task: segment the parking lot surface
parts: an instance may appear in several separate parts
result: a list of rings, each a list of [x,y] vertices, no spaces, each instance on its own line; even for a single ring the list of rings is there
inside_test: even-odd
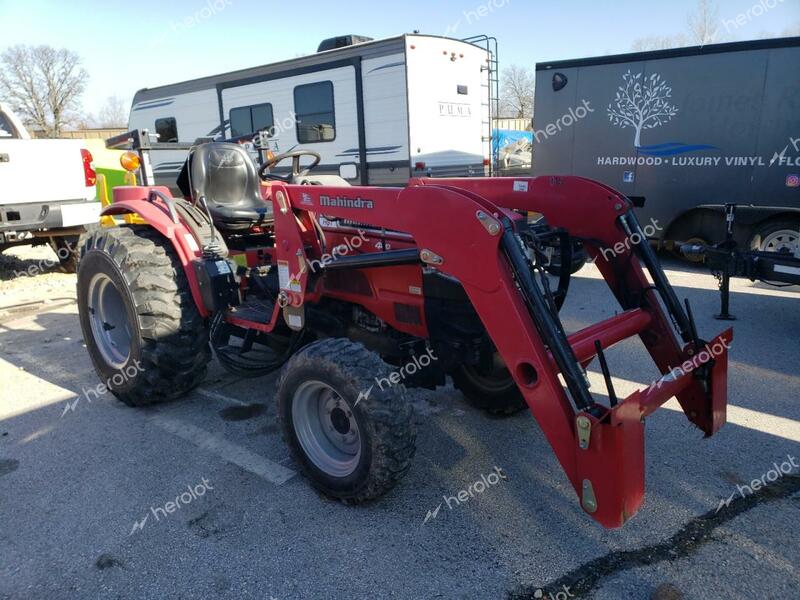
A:
[[[0,255],[0,598],[314,598],[598,598],[667,599],[800,598],[800,453],[799,292],[738,280],[733,285],[732,310],[738,317],[730,359],[728,424],[713,438],[703,439],[672,402],[647,420],[647,498],[641,511],[620,530],[606,531],[586,516],[534,419],[526,411],[511,418],[491,418],[467,405],[452,387],[412,393],[418,421],[418,448],[410,474],[389,495],[369,505],[352,507],[321,497],[297,472],[280,437],[273,398],[277,375],[240,381],[213,363],[206,382],[182,400],[148,409],[130,409],[102,390],[83,345],[75,302],[74,276],[59,273],[47,263],[48,250],[23,248]],[[715,280],[705,270],[666,260],[667,272],[680,298],[690,298],[702,337],[710,338],[728,325],[712,319],[719,306]],[[576,275],[562,317],[572,331],[613,315],[618,308],[591,264]],[[618,395],[625,396],[659,377],[640,342],[631,339],[607,353]],[[458,493],[485,481],[484,491],[459,502]],[[592,365],[593,392],[605,394],[602,377]]]

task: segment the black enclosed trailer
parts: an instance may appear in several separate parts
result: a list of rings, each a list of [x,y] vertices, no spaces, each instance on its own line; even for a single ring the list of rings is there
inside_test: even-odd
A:
[[[620,190],[640,204],[639,218],[656,240],[700,243],[721,241],[725,234],[724,205],[732,203],[739,205],[734,236],[740,245],[766,250],[788,250],[798,242],[800,223],[800,37],[714,45],[537,64],[534,125],[533,175],[558,173],[590,177]]]

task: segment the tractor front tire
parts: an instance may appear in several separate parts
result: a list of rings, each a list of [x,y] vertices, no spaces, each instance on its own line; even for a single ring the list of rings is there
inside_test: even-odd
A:
[[[77,284],[79,316],[85,342],[95,369],[103,384],[120,400],[130,406],[144,406],[178,398],[199,384],[204,377],[211,357],[206,323],[197,310],[183,269],[170,242],[148,226],[122,226],[89,231],[81,237]]]
[[[277,408],[284,439],[295,461],[312,484],[328,496],[353,504],[375,499],[385,494],[399,482],[409,470],[415,450],[416,433],[412,408],[402,385],[388,385],[382,390],[374,378],[388,376],[390,368],[378,355],[347,339],[326,339],[309,345],[293,356],[283,368],[278,385]]]

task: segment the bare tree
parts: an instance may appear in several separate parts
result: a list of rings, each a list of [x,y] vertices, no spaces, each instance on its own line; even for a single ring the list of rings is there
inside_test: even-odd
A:
[[[98,127],[107,128],[116,128],[127,127],[128,121],[128,107],[125,101],[120,97],[115,95],[107,98],[99,112],[95,122]]]
[[[760,30],[758,34],[752,39],[771,39],[783,37],[793,37],[800,36],[800,21],[798,21],[793,24],[785,28],[779,32],[775,31]]]
[[[694,12],[687,15],[687,20],[689,39],[690,44],[703,45],[720,41],[719,24],[719,11],[716,3],[711,0],[698,0],[698,4]]]
[[[642,73],[632,74],[629,69],[623,77],[624,84],[619,87],[613,103],[609,105],[608,110],[609,119],[614,124],[624,129],[629,127],[635,129],[634,147],[641,147],[641,134],[643,130],[651,129],[670,121],[678,112],[678,108],[668,102],[671,97],[671,89],[659,75],[654,73],[646,77]]]
[[[780,35],[782,37],[789,37],[800,36],[800,19],[788,27],[783,30]]]
[[[714,0],[698,0],[697,6],[687,16],[687,32],[671,35],[655,35],[637,38],[632,44],[632,51],[644,51],[664,49],[722,42],[727,40],[718,27],[720,23],[718,6]]]
[[[17,45],[9,48],[0,55],[0,93],[25,120],[52,137],[59,136],[65,124],[78,106],[78,101],[86,86],[88,74],[81,66],[80,56],[67,49],[56,49],[46,45],[36,46]]]
[[[636,52],[666,49],[678,47],[688,46],[685,35],[679,34],[678,35],[650,36],[636,38],[632,44],[631,49]]]
[[[530,69],[516,65],[512,65],[503,72],[501,80],[501,91],[500,110],[503,116],[512,116],[516,118],[531,118],[533,114],[535,83],[535,76]]]

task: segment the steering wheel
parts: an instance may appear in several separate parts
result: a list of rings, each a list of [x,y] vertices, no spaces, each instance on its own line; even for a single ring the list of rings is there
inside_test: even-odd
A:
[[[293,179],[306,175],[312,170],[320,164],[322,158],[320,154],[316,152],[308,150],[296,150],[274,156],[259,168],[259,175],[262,180],[274,180],[281,181],[285,183],[291,183]],[[282,161],[292,158],[292,171],[290,175],[286,176],[282,176],[267,172]],[[309,156],[313,159],[312,163],[306,167],[301,172],[300,163],[300,159],[305,156]]]

